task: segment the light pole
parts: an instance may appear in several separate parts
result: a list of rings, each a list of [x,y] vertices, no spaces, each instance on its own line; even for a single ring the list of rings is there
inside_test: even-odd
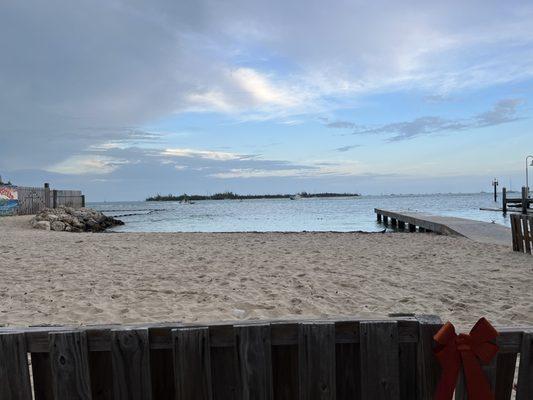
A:
[[[529,185],[528,172],[528,168],[529,166],[533,166],[533,155],[528,155],[526,158],[526,164],[525,162],[526,168],[526,190],[528,194],[529,192]],[[530,158],[532,159],[531,164],[528,165],[528,161]]]

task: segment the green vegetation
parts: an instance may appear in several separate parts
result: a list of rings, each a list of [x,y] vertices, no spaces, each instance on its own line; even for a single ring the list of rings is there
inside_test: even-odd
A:
[[[297,197],[304,198],[320,198],[343,197],[355,197],[360,196],[359,194],[345,193],[331,193],[327,192],[323,193],[313,193],[301,192],[296,195],[286,194],[280,194],[248,195],[239,195],[232,192],[225,192],[221,193],[217,193],[212,195],[190,195],[184,194],[176,196],[171,194],[167,195],[158,195],[147,198],[146,201],[185,201],[183,202],[202,200],[234,200],[257,199],[274,199],[293,198]]]

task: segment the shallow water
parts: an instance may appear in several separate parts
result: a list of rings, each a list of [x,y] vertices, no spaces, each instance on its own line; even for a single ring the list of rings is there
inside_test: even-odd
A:
[[[109,215],[118,217],[127,224],[110,229],[119,232],[223,232],[246,231],[378,231],[384,228],[376,222],[374,208],[382,208],[392,210],[404,210],[429,212],[434,214],[460,217],[501,224],[506,226],[510,225],[509,219],[500,212],[480,211],[479,207],[498,208],[501,203],[494,203],[491,193],[474,194],[402,195],[374,196],[366,196],[346,198],[318,198],[291,200],[287,199],[198,201],[193,204],[181,204],[177,202],[121,202],[91,203],[87,205],[102,211]]]

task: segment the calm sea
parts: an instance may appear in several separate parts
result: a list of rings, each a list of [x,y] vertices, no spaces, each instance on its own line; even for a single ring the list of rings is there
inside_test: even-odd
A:
[[[510,226],[509,219],[500,212],[481,211],[480,207],[495,208],[501,205],[493,202],[492,194],[473,194],[403,195],[367,196],[346,198],[314,199],[301,199],[245,200],[197,201],[193,204],[181,204],[177,202],[121,202],[91,203],[87,206],[103,211],[107,215],[114,216],[124,221],[125,225],[110,230],[119,232],[215,232],[250,231],[378,231],[384,228],[376,222],[374,208],[431,212],[435,214],[462,217]]]

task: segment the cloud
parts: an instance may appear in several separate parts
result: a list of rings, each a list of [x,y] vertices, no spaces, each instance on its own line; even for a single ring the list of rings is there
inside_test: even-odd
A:
[[[398,2],[334,2],[325,11],[322,2],[294,0],[289,8],[283,0],[268,1],[230,0],[224,3],[201,0],[193,2],[122,0],[97,3],[87,0],[78,0],[75,7],[68,0],[33,1],[6,1],[0,14],[0,58],[5,61],[0,64],[0,168],[46,167],[83,149],[109,142],[135,140],[133,132],[162,117],[191,111],[224,113],[236,118],[282,118],[342,107],[363,95],[414,88],[437,95],[447,95],[456,91],[524,80],[533,77],[533,30],[530,22],[533,17],[533,6],[526,2],[512,2],[503,6],[498,1],[442,2],[413,1],[408,7]],[[30,161],[19,149],[25,149],[35,155]]]
[[[337,121],[333,122],[329,122],[324,125],[329,128],[346,129],[355,128],[357,125],[355,123],[347,121]]]
[[[349,146],[345,146],[339,147],[335,149],[334,150],[338,152],[346,152],[352,149],[360,147],[360,145],[347,145]]]
[[[442,132],[453,132],[499,125],[515,121],[521,118],[518,115],[519,107],[525,103],[523,99],[514,98],[510,99],[503,99],[499,101],[488,111],[463,119],[449,119],[436,116],[426,116],[417,118],[411,121],[396,122],[373,127],[360,126],[351,122],[343,121],[336,125],[328,123],[325,126],[332,128],[344,129],[355,128],[351,134],[358,135],[387,134],[390,135],[389,141],[399,141]],[[336,149],[338,151],[347,151],[352,147],[347,146]]]
[[[95,155],[77,156],[73,156],[46,169],[48,171],[62,174],[73,175],[85,175],[90,174],[94,175],[109,174],[116,170],[120,166],[128,163],[128,161],[105,156]]]
[[[524,99],[505,99],[501,100],[490,110],[486,112],[480,114],[475,117],[476,122],[480,126],[491,126],[514,121],[518,119],[517,112],[518,107],[524,104]]]
[[[180,157],[193,158],[195,157],[203,159],[224,161],[233,160],[239,160],[248,159],[252,157],[248,155],[242,155],[234,153],[216,151],[198,150],[183,148],[170,148],[164,150],[161,154],[165,156]]]

